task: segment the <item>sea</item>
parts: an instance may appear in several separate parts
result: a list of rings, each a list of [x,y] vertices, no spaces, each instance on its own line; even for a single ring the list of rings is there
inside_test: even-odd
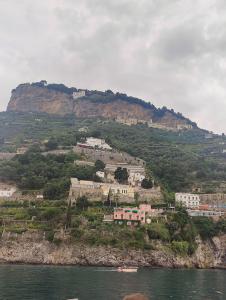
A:
[[[135,292],[141,292],[145,294],[152,300],[176,299],[174,300],[189,299],[201,300],[199,299],[211,300],[226,299],[226,270],[172,269],[157,269],[143,268],[139,269],[137,273],[119,273],[113,268],[94,267],[58,266],[8,265],[0,265],[0,300],[65,300],[69,299],[90,300],[121,300],[126,295]]]

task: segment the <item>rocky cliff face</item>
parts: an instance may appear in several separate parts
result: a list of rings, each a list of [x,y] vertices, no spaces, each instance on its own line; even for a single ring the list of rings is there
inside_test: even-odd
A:
[[[162,125],[165,127],[173,128],[177,129],[190,128],[194,125],[191,121],[167,109],[158,109],[153,106],[154,105],[148,104],[141,100],[127,96],[123,94],[109,92],[87,91],[85,97],[74,99],[73,96],[73,92],[76,88],[68,88],[62,85],[48,85],[41,83],[30,84],[29,83],[19,85],[16,89],[12,91],[12,95],[6,111],[45,113],[63,115],[70,114],[74,114],[78,117],[85,118],[98,117],[102,117],[116,120],[120,120],[120,123],[130,124],[145,123],[152,123],[151,122]]]
[[[59,92],[45,88],[29,85],[31,84],[22,84],[12,91],[12,95],[10,101],[8,105],[7,111],[28,112],[43,112],[51,114],[55,114],[64,115],[73,112],[73,104],[70,96],[64,93]]]
[[[102,266],[119,266],[123,264],[152,267],[167,267],[171,268],[190,267],[205,268],[226,267],[226,235],[213,239],[213,241],[203,243],[199,240],[199,245],[195,254],[190,257],[177,256],[163,248],[161,244],[156,245],[156,250],[148,250],[144,251],[134,250],[121,250],[109,247],[92,247],[85,245],[73,243],[66,239],[58,245],[46,241],[40,233],[26,233],[22,235],[4,235],[0,241],[0,263],[18,263],[41,264],[83,265]]]

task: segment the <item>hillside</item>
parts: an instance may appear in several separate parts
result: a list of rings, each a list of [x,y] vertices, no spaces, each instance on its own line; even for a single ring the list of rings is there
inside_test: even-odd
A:
[[[29,113],[1,112],[0,115],[0,138],[4,139],[0,147],[0,152],[10,154],[20,147],[28,147],[35,143],[42,145],[43,141],[47,139],[54,138],[60,147],[66,148],[74,146],[82,137],[89,136],[103,137],[113,147],[145,160],[155,179],[164,187],[170,191],[190,191],[194,188],[201,188],[201,192],[222,192],[226,190],[225,179],[226,181],[226,139],[224,136],[212,135],[210,139],[204,130],[197,129],[176,132],[161,130],[154,128],[149,128],[145,125],[141,124],[134,126],[128,126],[109,120],[104,120],[93,118],[87,118],[79,119],[73,115],[61,116],[45,114]],[[84,127],[87,132],[80,132]]]
[[[93,118],[102,117],[108,119],[114,120],[120,123],[130,125],[135,125],[141,123],[148,125],[149,127],[153,127],[170,130],[191,129],[197,127],[197,125],[181,115],[180,113],[175,113],[172,109],[170,110],[164,107],[160,109],[157,108],[153,105],[136,98],[127,96],[126,94],[114,93],[110,90],[103,92],[86,90],[82,91],[75,88],[69,88],[61,84],[47,84],[45,80],[37,83],[31,83],[22,84],[12,91],[12,95],[7,110],[9,112],[30,112],[54,114],[64,116],[70,114],[72,114],[79,118]]]

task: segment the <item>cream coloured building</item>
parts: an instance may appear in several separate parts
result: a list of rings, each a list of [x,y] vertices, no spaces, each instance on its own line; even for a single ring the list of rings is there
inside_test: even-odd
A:
[[[182,193],[176,193],[175,195],[175,199],[176,203],[181,205],[187,208],[195,208],[199,207],[200,203],[200,196],[198,194]]]
[[[80,90],[82,91],[73,92],[73,99],[76,99],[86,96],[86,92],[84,90]]]
[[[12,186],[10,186],[0,185],[0,198],[9,198],[13,196],[13,195],[16,191],[16,187]]]
[[[91,181],[79,180],[76,178],[71,178],[71,186],[69,194],[69,200],[71,200],[73,204],[76,202],[76,199],[84,195],[88,197],[90,201],[98,201],[106,199],[108,195],[112,195],[112,196],[116,195],[118,196],[118,200],[122,202],[133,202],[134,200],[134,190],[131,186],[127,185],[115,184],[103,183],[95,182]]]

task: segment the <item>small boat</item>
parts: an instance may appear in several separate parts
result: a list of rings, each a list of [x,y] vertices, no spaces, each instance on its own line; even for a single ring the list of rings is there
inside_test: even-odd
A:
[[[133,273],[138,271],[138,267],[118,267],[117,270],[119,272]]]

